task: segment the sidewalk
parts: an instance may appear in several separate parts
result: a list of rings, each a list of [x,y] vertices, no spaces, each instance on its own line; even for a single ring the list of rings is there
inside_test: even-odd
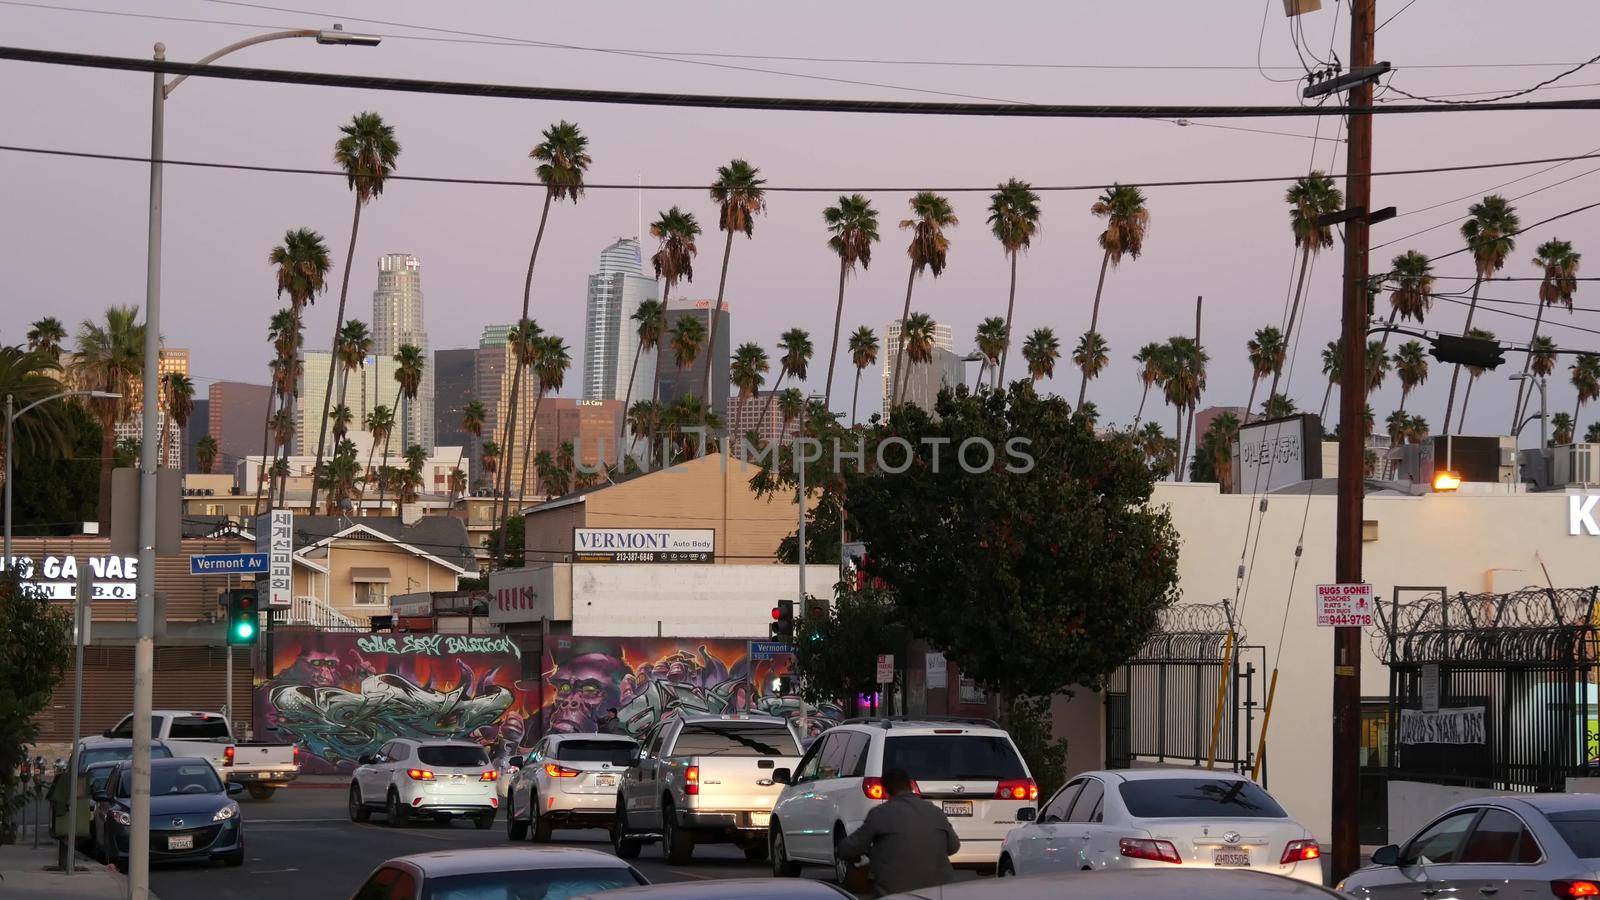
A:
[[[64,897],[86,900],[121,900],[127,896],[127,880],[115,871],[80,854],[77,858],[74,873],[69,876],[57,868],[58,847],[55,841],[41,838],[38,849],[33,849],[31,831],[21,837],[18,844],[0,846],[0,896],[10,900],[57,900]]]

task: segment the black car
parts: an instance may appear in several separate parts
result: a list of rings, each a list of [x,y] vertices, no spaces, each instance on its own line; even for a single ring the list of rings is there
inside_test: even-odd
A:
[[[209,761],[194,756],[151,760],[150,835],[150,859],[152,863],[223,860],[229,867],[243,864],[244,848],[240,807],[230,796],[244,791],[244,786],[230,782],[225,787]],[[105,860],[125,871],[128,863],[131,817],[132,764],[119,762],[93,797],[95,805],[91,826],[96,845]]]

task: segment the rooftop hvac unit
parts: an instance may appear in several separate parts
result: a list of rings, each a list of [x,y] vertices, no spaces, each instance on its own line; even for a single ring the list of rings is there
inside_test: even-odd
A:
[[[1556,486],[1593,486],[1600,485],[1600,444],[1590,443],[1556,446],[1553,450],[1553,481]]]

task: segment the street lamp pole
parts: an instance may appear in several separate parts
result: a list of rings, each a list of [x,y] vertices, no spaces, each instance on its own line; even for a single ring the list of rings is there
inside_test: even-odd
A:
[[[149,795],[154,616],[157,471],[159,422],[160,284],[164,139],[164,100],[187,76],[182,74],[168,83],[159,69],[153,73],[145,328],[139,492],[136,641],[134,663],[134,689],[129,886],[131,900],[149,900]],[[301,29],[261,34],[229,45],[197,61],[203,65],[242,48],[269,41],[293,38],[314,38],[320,44],[375,46],[382,40],[374,35],[347,34],[337,25],[331,30]],[[157,63],[165,61],[165,45],[157,42],[153,55]]]
[[[16,420],[33,409],[48,402],[73,396],[84,396],[106,399],[119,399],[121,394],[95,390],[68,390],[38,400],[16,411],[14,394],[8,393],[5,398],[5,463],[3,563],[0,567],[8,571],[12,569],[13,475],[15,448],[14,432]]]

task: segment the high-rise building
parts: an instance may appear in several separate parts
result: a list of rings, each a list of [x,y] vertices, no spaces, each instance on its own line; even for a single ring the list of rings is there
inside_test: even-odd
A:
[[[589,276],[584,343],[583,400],[627,400],[627,405],[649,396],[656,364],[656,350],[640,354],[635,367],[635,357],[639,346],[636,323],[631,319],[641,302],[658,298],[656,281],[643,274],[638,239],[625,237],[617,240],[601,252],[598,272]]]
[[[351,412],[350,431],[365,431],[366,418],[379,405],[387,406],[398,420],[399,385],[394,376],[397,367],[392,357],[375,354],[366,357],[363,365],[353,370],[337,369],[330,402],[330,412],[339,405],[342,391],[344,404]],[[302,351],[300,371],[300,393],[295,413],[296,433],[293,454],[315,456],[321,426],[319,421],[329,373],[335,368],[334,356],[328,351]],[[404,444],[400,443],[400,432],[395,429],[390,446],[403,453]],[[332,443],[330,421],[325,453],[331,455]]]
[[[744,445],[750,433],[755,431],[756,439],[750,443],[753,448],[759,450],[762,446],[788,444],[799,432],[799,419],[785,423],[777,406],[778,391],[758,391],[747,400],[741,400],[736,394],[730,399],[729,432],[732,455],[738,458],[745,458]]]
[[[896,370],[897,356],[900,350],[901,322],[897,319],[889,322],[884,329],[883,367],[881,383],[882,387],[882,398],[881,405],[884,418],[888,417]],[[946,324],[934,323],[933,348],[953,353],[954,348],[952,328]],[[920,364],[912,368],[911,372],[914,377],[920,370],[936,370],[941,373],[931,383],[936,385],[950,373],[948,360],[942,360],[936,352],[933,364]],[[927,409],[932,409],[932,401],[938,394],[935,386],[932,394],[926,397],[924,403],[907,392],[907,399]],[[956,366],[960,369],[951,380],[952,385],[962,380],[965,366],[960,363],[960,357],[956,357]],[[925,377],[923,387],[928,386]]]
[[[193,409],[185,435],[183,463],[183,472],[190,473],[197,471],[195,457],[198,441],[209,434],[209,397],[196,397],[193,401]]]
[[[686,394],[702,395],[705,388],[706,365],[712,365],[711,391],[712,395],[711,410],[726,422],[727,418],[729,391],[730,337],[732,325],[728,302],[724,301],[718,326],[715,347],[703,347],[692,366],[686,368],[677,366],[670,348],[670,338],[664,338],[662,352],[659,358],[660,399],[663,405],[670,405]],[[708,335],[711,327],[711,311],[714,300],[704,299],[699,300],[670,298],[668,302],[666,322],[668,336],[679,319],[685,316],[694,316],[700,319]]]
[[[965,376],[965,362],[962,356],[944,348],[936,346],[932,349],[932,359],[928,362],[908,366],[907,376],[902,386],[902,401],[932,412],[940,390],[955,387],[963,383]]]
[[[484,442],[503,443],[503,424],[506,420],[505,400],[509,382],[503,382],[508,360],[507,346],[511,325],[488,325],[483,329],[475,359],[475,398],[485,406]],[[484,480],[482,488],[491,489],[490,478],[481,465],[481,443],[474,461],[478,464],[474,471]]]
[[[216,439],[218,446],[218,457],[214,465],[214,472],[232,472],[236,464],[247,456],[260,456],[262,452],[263,431],[271,394],[271,386],[228,381],[218,381],[211,384],[208,390],[209,433]]]
[[[432,366],[434,373],[434,439],[437,446],[461,446],[477,468],[477,440],[462,426],[463,408],[475,398],[477,348],[460,348],[434,351]]]
[[[378,285],[373,296],[373,325],[374,353],[381,358],[392,358],[402,344],[418,346],[426,361],[429,349],[423,314],[423,295],[420,282],[420,263],[414,255],[396,253],[380,256]],[[401,447],[417,445],[430,449],[434,446],[433,429],[433,413],[435,376],[431,365],[425,365],[416,400],[395,404],[397,424],[395,437]]]
[[[128,439],[141,442],[143,438],[143,423],[142,378],[130,381],[127,392],[130,411],[129,417],[113,426],[117,441]],[[166,445],[158,461],[161,467],[177,467],[182,465],[184,442],[183,429],[175,422],[167,421],[168,407],[167,399],[164,392],[159,399],[161,413],[159,426],[165,431],[167,438]],[[163,380],[169,374],[189,375],[190,352],[185,348],[161,347],[159,356],[158,371]]]

